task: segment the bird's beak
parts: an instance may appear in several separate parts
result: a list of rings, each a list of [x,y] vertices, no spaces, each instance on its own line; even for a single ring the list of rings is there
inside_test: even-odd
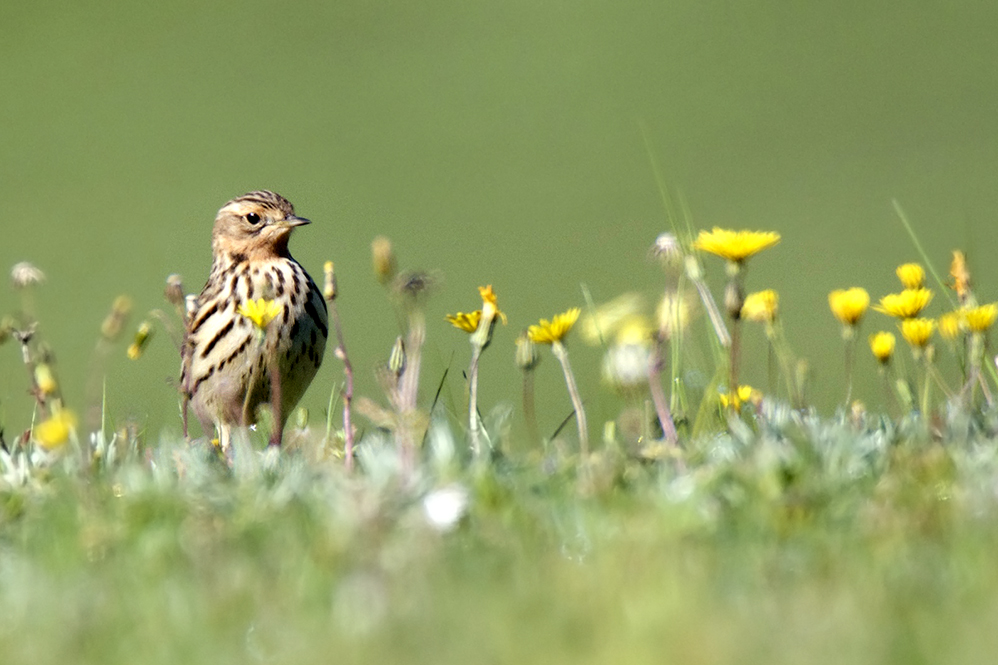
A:
[[[295,216],[296,217],[290,217],[284,220],[284,225],[290,228],[306,225],[312,222],[308,219]]]

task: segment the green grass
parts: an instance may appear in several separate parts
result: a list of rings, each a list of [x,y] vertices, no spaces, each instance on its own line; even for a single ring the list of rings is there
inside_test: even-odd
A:
[[[671,461],[641,461],[608,444],[583,467],[575,457],[499,456],[488,464],[464,464],[466,452],[442,418],[434,422],[416,475],[402,482],[393,446],[373,435],[361,447],[360,472],[348,476],[337,459],[324,455],[319,434],[281,455],[241,447],[231,470],[205,447],[166,440],[125,447],[119,439],[92,466],[82,469],[75,454],[35,462],[22,482],[12,482],[10,458],[4,458],[0,516],[0,648],[4,663],[488,662],[881,663],[989,662],[998,643],[991,626],[998,617],[996,489],[998,412],[947,422],[942,440],[925,433],[918,419],[822,419],[767,402],[758,416],[734,423],[731,432],[688,443],[683,471]],[[468,509],[454,529],[442,531],[430,525],[423,508],[428,493],[443,487],[464,488]]]

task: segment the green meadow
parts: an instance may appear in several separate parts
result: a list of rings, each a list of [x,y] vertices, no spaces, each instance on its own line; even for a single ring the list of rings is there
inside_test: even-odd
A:
[[[998,540],[998,380],[991,341],[998,290],[995,171],[998,139],[990,121],[998,102],[998,8],[918,0],[903,7],[854,3],[796,7],[722,2],[297,3],[72,3],[0,4],[0,191],[4,200],[0,269],[11,274],[0,295],[0,663],[396,662],[973,663],[993,660],[998,586],[993,557]],[[179,274],[185,293],[198,293],[209,273],[211,220],[227,199],[264,187],[285,195],[312,224],[294,232],[290,250],[320,284],[325,261],[336,265],[336,308],[355,378],[350,437],[343,426],[345,372],[331,337],[323,366],[288,424],[282,449],[267,448],[267,418],[224,455],[198,427],[183,439],[177,381],[183,315],[162,296],[168,275]],[[371,241],[389,238],[398,271],[379,277]],[[860,286],[869,300],[836,300],[833,291]],[[717,236],[714,228],[759,232],[737,240]],[[152,333],[129,355],[143,323]]]

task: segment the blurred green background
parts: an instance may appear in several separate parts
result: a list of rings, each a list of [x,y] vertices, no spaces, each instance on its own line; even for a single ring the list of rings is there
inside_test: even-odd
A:
[[[829,411],[842,396],[841,341],[825,302],[829,289],[863,284],[875,298],[897,288],[893,267],[917,256],[890,206],[894,197],[903,204],[934,260],[945,273],[951,248],[966,248],[982,300],[998,298],[998,269],[988,258],[998,245],[997,193],[998,6],[985,3],[808,3],[709,1],[432,2],[74,2],[0,3],[0,194],[4,203],[0,267],[30,259],[49,275],[37,298],[43,333],[55,349],[70,402],[81,402],[100,323],[118,293],[134,297],[137,315],[160,305],[165,275],[180,272],[189,291],[199,290],[209,269],[211,220],[223,202],[250,189],[273,188],[316,223],[296,233],[291,251],[316,276],[327,258],[338,264],[345,332],[364,394],[377,396],[370,369],[386,357],[398,326],[370,272],[369,242],[377,233],[393,237],[403,267],[440,270],[444,282],[429,303],[430,332],[424,387],[428,393],[450,362],[450,391],[458,402],[468,353],[466,337],[443,322],[443,313],[478,307],[477,285],[493,283],[510,320],[482,361],[482,407],[519,398],[511,344],[520,327],[582,302],[581,281],[599,302],[626,290],[657,290],[662,278],[646,251],[667,220],[649,155],[660,163],[666,184],[683,192],[696,225],[778,230],[784,242],[751,262],[749,287],[778,289],[791,343],[815,368],[814,403]],[[108,367],[109,412],[150,426],[180,429],[172,386],[178,358],[161,333],[140,362],[127,362],[122,347]],[[26,427],[31,412],[17,350],[8,344],[0,357],[0,407],[9,430]],[[574,341],[572,351],[596,426],[620,404],[599,394],[598,352]],[[555,362],[549,357],[539,370],[542,428],[551,429],[570,409]],[[329,354],[305,401],[317,418],[342,370]],[[874,371],[864,348],[857,364],[859,397],[878,405]],[[749,360],[746,379],[764,385],[765,363]],[[0,310],[18,309],[13,294],[1,291]],[[864,332],[894,324],[872,313]],[[720,287],[720,263],[707,258],[716,292]],[[762,332],[753,330],[748,344],[758,354]]]

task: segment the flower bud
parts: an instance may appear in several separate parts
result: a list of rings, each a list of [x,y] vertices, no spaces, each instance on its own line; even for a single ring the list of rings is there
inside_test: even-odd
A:
[[[373,240],[371,245],[372,257],[372,264],[375,275],[381,284],[388,284],[395,277],[396,271],[396,261],[391,242],[386,236],[378,236]]]
[[[335,299],[337,295],[337,284],[334,269],[334,264],[331,260],[324,263],[324,282],[323,293],[324,297],[327,301],[331,301]]]
[[[101,330],[102,336],[108,341],[114,341],[119,336],[132,307],[132,300],[127,296],[121,295],[116,298],[113,304],[111,311],[102,323]]]
[[[170,274],[167,279],[164,294],[165,299],[171,304],[178,308],[183,308],[185,300],[181,276],[178,274]]]

